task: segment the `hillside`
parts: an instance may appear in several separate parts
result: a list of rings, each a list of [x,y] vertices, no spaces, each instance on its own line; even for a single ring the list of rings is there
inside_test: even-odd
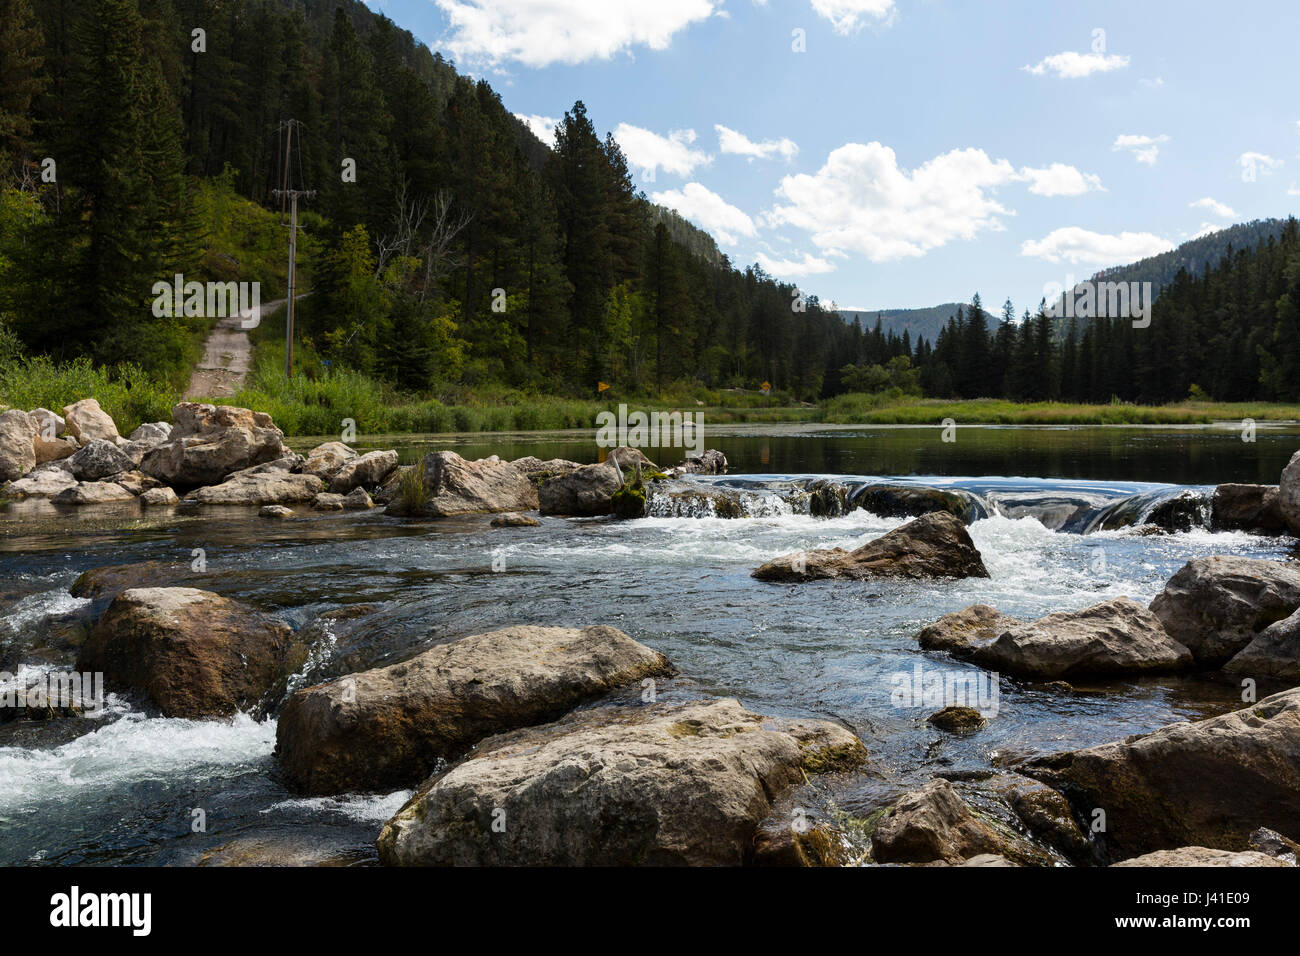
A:
[[[934,344],[942,328],[954,317],[959,307],[967,309],[969,305],[952,302],[925,308],[903,309],[888,309],[876,311],[839,310],[839,314],[846,323],[852,324],[856,319],[860,320],[864,331],[869,332],[874,328],[878,316],[881,320],[882,330],[885,334],[892,332],[901,337],[905,331],[909,333],[911,341],[916,344],[922,339]],[[998,320],[985,310],[986,320],[991,324]]]

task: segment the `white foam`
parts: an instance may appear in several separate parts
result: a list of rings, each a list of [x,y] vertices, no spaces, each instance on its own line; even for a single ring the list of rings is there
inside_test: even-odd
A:
[[[402,790],[387,794],[350,794],[335,796],[288,799],[260,811],[265,814],[289,811],[307,811],[313,813],[333,813],[362,823],[385,822],[392,818],[412,796],[413,790]]]

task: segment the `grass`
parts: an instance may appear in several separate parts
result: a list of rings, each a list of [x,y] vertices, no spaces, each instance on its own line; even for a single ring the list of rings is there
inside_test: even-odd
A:
[[[178,393],[152,379],[136,366],[125,365],[110,369],[95,366],[85,357],[58,364],[43,355],[0,363],[0,405],[28,410],[41,407],[60,413],[65,406],[84,398],[93,397],[114,420],[121,434],[127,435],[143,422],[171,421],[172,409],[178,398]]]
[[[1159,406],[1148,406],[1118,403],[1100,405],[1047,402],[1019,403],[997,399],[958,401],[882,395],[847,394],[822,402],[819,419],[823,423],[848,424],[936,424],[949,417],[962,424],[1078,425],[1101,424],[1206,424],[1218,421],[1240,421],[1247,418],[1259,421],[1300,421],[1300,405],[1261,403],[1226,403],[1207,401],[1188,401]]]

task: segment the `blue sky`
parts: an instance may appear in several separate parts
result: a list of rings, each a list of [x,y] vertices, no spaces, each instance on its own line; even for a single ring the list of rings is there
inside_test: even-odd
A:
[[[845,308],[919,307],[981,295],[992,312],[1010,295],[1019,311],[1036,305],[1046,286],[1165,250],[1199,233],[1250,219],[1290,215],[1300,207],[1300,107],[1295,70],[1300,5],[1293,0],[1053,3],[1031,0],[367,0],[466,72],[489,79],[508,108],[542,128],[581,98],[601,133],[615,131],[646,194],[709,230],[737,266],[757,262],[772,273]]]

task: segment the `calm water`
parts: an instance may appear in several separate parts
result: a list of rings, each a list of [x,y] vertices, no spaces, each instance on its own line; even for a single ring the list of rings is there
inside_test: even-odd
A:
[[[1085,535],[1051,531],[1035,518],[995,515],[970,527],[993,577],[973,581],[763,584],[749,576],[764,559],[799,548],[857,546],[902,522],[859,511],[826,520],[781,509],[749,519],[653,518],[632,522],[543,518],[540,529],[490,529],[487,517],[411,522],[370,514],[304,515],[303,519],[269,525],[240,508],[144,515],[135,505],[62,510],[37,501],[0,512],[0,667],[71,667],[77,646],[101,604],[71,598],[66,589],[85,568],[149,560],[188,566],[193,548],[205,549],[208,570],[200,586],[253,603],[303,628],[324,611],[352,604],[374,605],[353,632],[322,633],[300,684],[399,659],[434,643],[508,624],[611,624],[668,655],[682,672],[662,692],[669,699],[730,694],[760,713],[827,716],[855,729],[874,756],[866,772],[820,785],[806,796],[862,816],[937,772],[983,771],[1017,756],[1095,743],[1239,706],[1236,686],[1204,677],[1154,678],[1061,690],[1002,679],[1000,711],[983,732],[964,739],[943,735],[923,721],[933,708],[895,707],[895,675],[965,667],[915,648],[915,632],[941,614],[981,601],[1022,617],[1081,607],[1123,594],[1147,602],[1186,559],[1220,552],[1282,559],[1289,542],[1203,530],[1154,537],[1114,531]],[[293,858],[370,863],[377,830],[405,798],[403,793],[297,800],[275,779],[273,720],[191,721],[160,718],[116,697],[105,719],[0,724],[0,863],[192,863],[270,847]],[[790,476],[933,477],[957,487],[1044,495],[1085,493],[1105,501],[1151,490],[1153,483],[1200,486],[1226,481],[1273,481],[1300,441],[1300,428],[1261,429],[1255,443],[1243,443],[1234,429],[964,429],[947,445],[935,430],[764,426],[713,430],[707,443],[726,452],[733,472],[723,484],[775,488]],[[452,447],[464,454],[597,459],[590,433],[402,441],[408,461],[432,447]],[[195,808],[206,812],[207,833],[191,832]]]

